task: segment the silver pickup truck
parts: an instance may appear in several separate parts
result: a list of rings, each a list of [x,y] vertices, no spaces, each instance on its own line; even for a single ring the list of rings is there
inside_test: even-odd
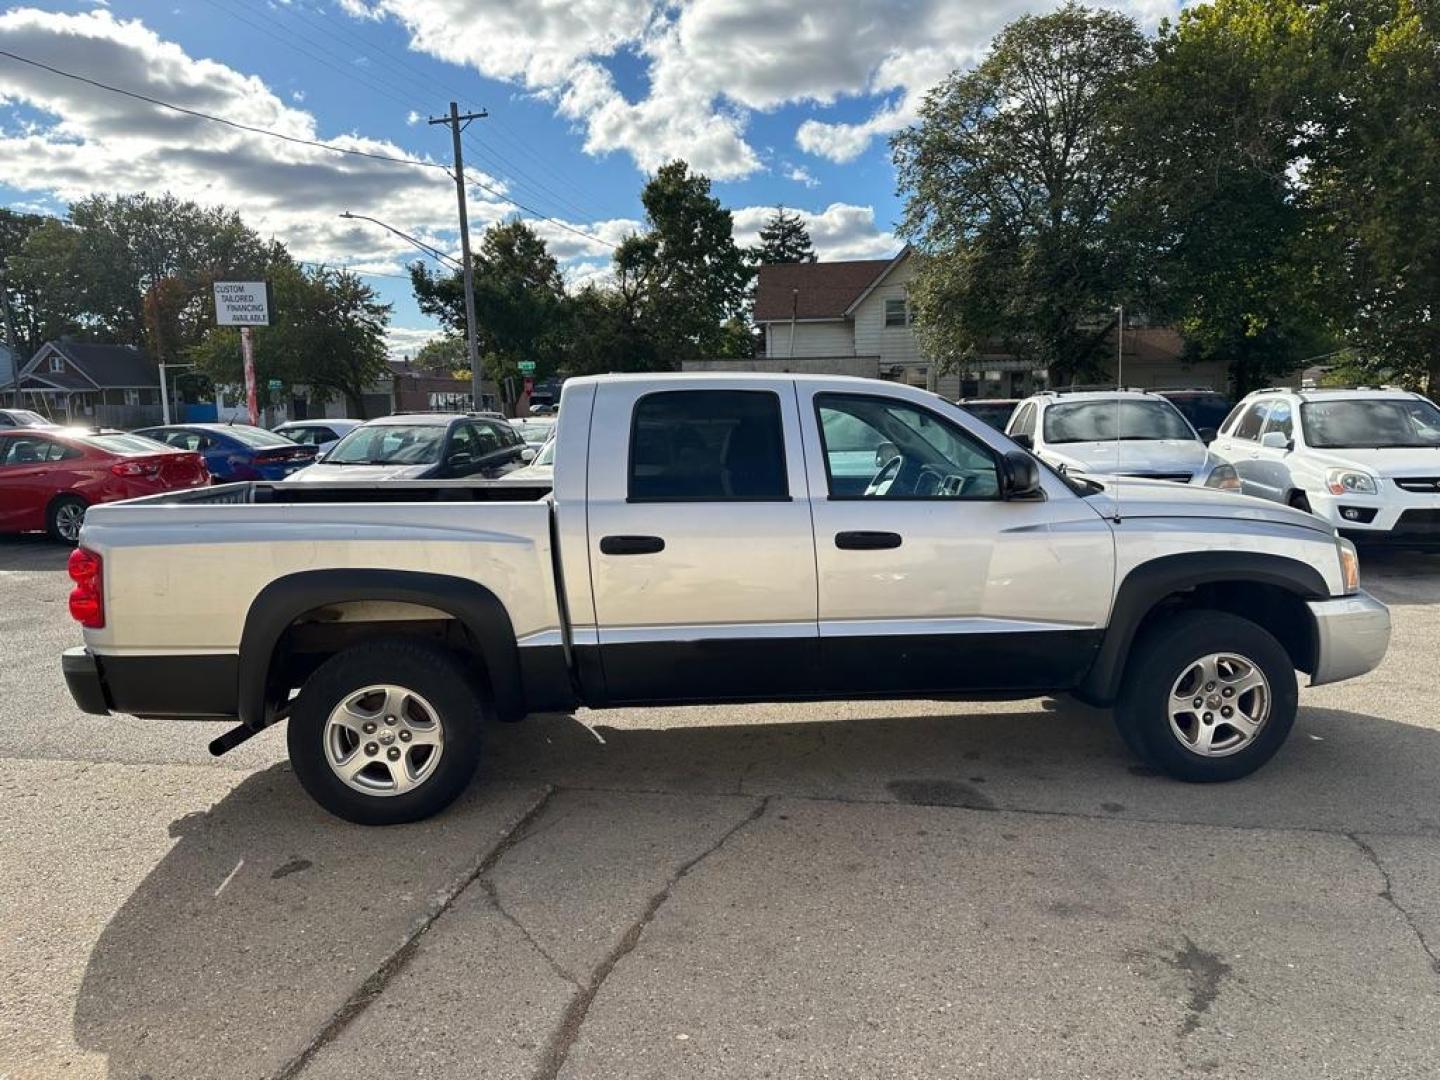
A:
[[[1359,589],[1355,550],[1316,517],[1269,502],[1157,480],[1091,481],[1051,471],[999,433],[934,395],[900,385],[856,379],[739,375],[586,377],[566,382],[556,438],[553,491],[492,481],[229,485],[93,507],[72,560],[72,613],[84,626],[85,646],[66,652],[62,667],[75,700],[88,712],[238,721],[210,747],[219,754],[272,723],[288,719],[288,749],[299,781],[330,812],[373,825],[416,820],[446,807],[473,777],[485,721],[570,708],[871,697],[998,698],[1066,692],[1113,710],[1132,752],[1183,781],[1219,781],[1245,776],[1271,758],[1297,715],[1297,669],[1319,685],[1373,669],[1389,645],[1389,611]]]

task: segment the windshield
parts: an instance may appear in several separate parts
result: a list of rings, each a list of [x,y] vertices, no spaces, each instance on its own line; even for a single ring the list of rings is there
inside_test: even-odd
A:
[[[14,409],[7,411],[15,426],[25,427],[38,426],[50,426],[50,422],[37,413],[27,410]]]
[[[960,407],[995,429],[1003,431],[1015,410],[1017,402],[1001,402],[984,403],[976,402],[961,403]]]
[[[1196,429],[1207,428],[1218,429],[1229,414],[1233,404],[1220,394],[1196,394],[1166,397]]]
[[[513,425],[521,435],[524,440],[531,443],[545,441],[554,429],[554,423],[532,422],[526,422]]]
[[[435,464],[438,460],[446,429],[442,424],[384,424],[357,428],[340,440],[325,459],[325,464]]]
[[[535,465],[553,465],[556,442],[555,438],[551,438],[544,445],[532,463]]]
[[[1122,440],[1197,439],[1196,433],[1169,402],[1157,400],[1096,400],[1064,403],[1051,406],[1044,412],[1044,441],[1049,444]]]
[[[1308,446],[1321,449],[1360,448],[1440,447],[1440,410],[1430,401],[1418,399],[1344,399],[1301,404],[1301,416],[1304,435]]]
[[[261,428],[237,425],[225,427],[223,434],[249,447],[256,448],[286,447],[294,445],[292,441],[282,436]]]
[[[104,451],[124,456],[140,456],[171,452],[175,452],[174,448],[147,437],[135,434],[113,433],[88,433],[76,436],[77,441]]]

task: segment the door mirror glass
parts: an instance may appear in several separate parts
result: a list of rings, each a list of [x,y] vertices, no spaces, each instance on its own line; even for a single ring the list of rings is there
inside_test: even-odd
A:
[[[1001,460],[1001,479],[1002,497],[1007,500],[1033,498],[1041,493],[1039,465],[1034,457],[1023,451],[1011,450],[1005,452]]]
[[[900,454],[898,448],[894,442],[881,442],[876,446],[874,461],[876,468],[880,468]]]
[[[1217,429],[1210,427],[1200,427],[1197,433],[1204,444],[1208,446],[1216,439],[1218,434]]]
[[[1284,433],[1277,431],[1265,432],[1260,441],[1261,446],[1266,448],[1287,450],[1291,449],[1290,441]]]

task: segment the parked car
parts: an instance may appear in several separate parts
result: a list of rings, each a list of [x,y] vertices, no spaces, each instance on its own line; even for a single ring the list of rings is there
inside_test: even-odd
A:
[[[531,459],[541,450],[555,430],[555,420],[550,417],[533,417],[511,419],[510,424],[518,430],[531,452]]]
[[[549,485],[553,483],[553,468],[556,442],[552,425],[551,435],[544,443],[533,459],[521,468],[504,474],[503,480],[508,484],[525,485],[531,483]]]
[[[1167,399],[1146,391],[1120,390],[1112,391],[1046,391],[1024,400],[1005,429],[1012,439],[1054,467],[1091,475],[1112,475],[1153,479],[1239,491],[1239,483],[1234,467],[1208,450],[1194,428]]]
[[[119,432],[96,432],[54,426],[40,429],[0,429],[0,532],[47,531],[56,541],[76,543],[87,508],[100,503],[207,485],[211,481],[200,455],[176,451],[148,439]]]
[[[1235,467],[1245,493],[1309,511],[1353,538],[1409,546],[1440,548],[1440,409],[1425,397],[1408,391],[1384,389],[1260,390],[1245,397],[1222,427],[1213,448]]]
[[[1206,388],[1162,388],[1152,391],[1170,402],[1181,412],[1207,444],[1213,441],[1219,428],[1233,408],[1232,400],[1220,392]]]
[[[452,478],[474,476],[493,476],[519,463],[526,446],[519,432],[506,421],[472,415],[432,414],[403,414],[370,421],[352,430],[333,447],[324,460],[294,474],[291,481],[298,482]]]
[[[1010,418],[1019,404],[1021,399],[961,399],[957,403],[960,407],[1003,433]]]
[[[249,480],[281,480],[312,462],[317,454],[314,446],[302,446],[262,428],[247,425],[215,423],[161,426],[137,430],[136,434],[153,439],[175,448],[201,454],[215,483],[221,483]]]
[[[326,418],[311,420],[299,420],[283,423],[271,430],[297,444],[316,447],[317,454],[323,454],[336,444],[342,437],[366,421],[356,419]]]
[[[62,426],[52,422],[34,411],[16,408],[5,408],[0,410],[0,429],[9,428],[21,428],[36,429],[57,428]]]
[[[555,445],[553,498],[519,500],[506,480],[451,484],[252,484],[237,491],[169,495],[94,510],[82,536],[72,613],[83,625],[85,647],[66,652],[62,666],[75,701],[89,713],[238,718],[239,725],[210,744],[217,755],[282,719],[296,778],[331,813],[378,825],[425,818],[453,801],[475,774],[485,721],[574,708],[717,702],[1073,693],[1094,705],[1112,706],[1127,745],[1153,765],[1185,781],[1224,781],[1252,773],[1283,745],[1297,713],[1297,668],[1316,685],[1353,677],[1379,664],[1390,638],[1388,609],[1359,590],[1355,548],[1320,519],[1274,503],[1164,483],[1126,484],[1121,525],[1113,481],[1082,481],[1053,472],[973,416],[921,389],[875,380],[740,373],[719,376],[593,376],[567,380]],[[837,452],[827,432],[860,428],[894,452],[860,484],[837,484]],[[404,437],[379,420],[346,438]]]

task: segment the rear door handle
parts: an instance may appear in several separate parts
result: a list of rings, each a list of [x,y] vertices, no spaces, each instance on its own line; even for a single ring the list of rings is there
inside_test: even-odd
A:
[[[603,537],[600,541],[600,550],[603,555],[636,555],[657,553],[664,550],[665,544],[663,538],[655,536],[631,535],[614,535]]]
[[[899,548],[902,543],[902,537],[897,533],[878,531],[846,531],[835,534],[835,544],[837,548],[848,550],[878,550]]]

